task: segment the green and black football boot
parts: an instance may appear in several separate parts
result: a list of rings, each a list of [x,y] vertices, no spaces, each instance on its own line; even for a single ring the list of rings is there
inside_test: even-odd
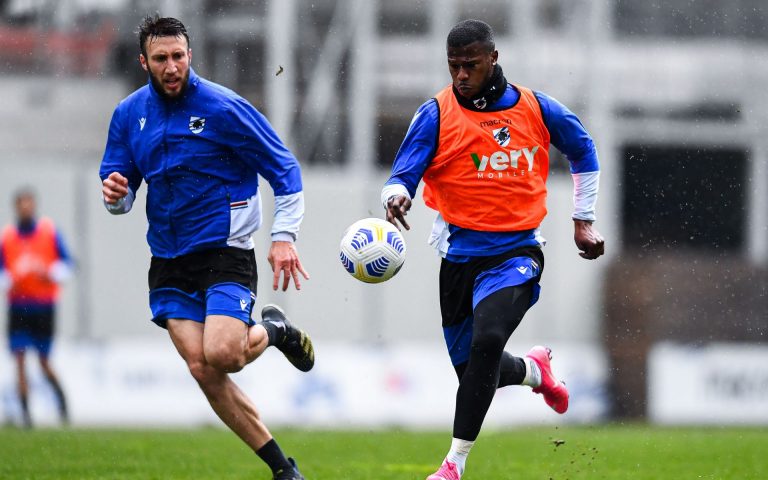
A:
[[[312,341],[307,333],[293,325],[288,319],[285,313],[279,306],[272,304],[268,304],[263,307],[261,314],[263,323],[270,323],[274,325],[276,331],[281,332],[281,336],[273,341],[273,345],[277,347],[285,356],[289,361],[293,365],[302,372],[308,372],[314,367],[314,351]]]
[[[288,468],[282,469],[274,473],[273,480],[305,480],[305,477],[299,472],[298,468],[294,459],[289,457],[288,460],[292,467],[293,468]]]

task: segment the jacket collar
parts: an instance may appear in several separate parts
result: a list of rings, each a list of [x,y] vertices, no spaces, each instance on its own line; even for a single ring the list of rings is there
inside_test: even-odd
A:
[[[481,92],[472,99],[468,99],[462,96],[454,86],[453,91],[458,103],[465,108],[474,111],[493,111],[493,105],[504,95],[508,83],[499,64],[495,64],[493,70],[491,77],[483,88]]]
[[[37,224],[37,219],[32,219],[26,222],[17,221],[17,230],[20,235],[27,235],[32,233],[35,231]]]

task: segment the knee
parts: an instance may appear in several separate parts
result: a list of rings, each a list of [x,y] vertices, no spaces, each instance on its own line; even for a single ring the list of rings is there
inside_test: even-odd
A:
[[[205,349],[205,359],[209,366],[220,371],[228,373],[233,373],[242,370],[246,363],[246,359],[245,352],[230,348],[215,347],[211,347]]]
[[[506,340],[501,332],[487,331],[480,334],[473,335],[471,350],[474,352],[485,354],[498,354],[500,355],[504,348]]]
[[[216,383],[221,374],[214,367],[210,365],[203,359],[188,362],[188,367],[192,376],[203,389],[207,386]]]

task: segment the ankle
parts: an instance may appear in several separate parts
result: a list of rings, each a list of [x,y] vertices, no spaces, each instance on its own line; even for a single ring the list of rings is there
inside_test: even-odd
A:
[[[464,473],[467,458],[471,449],[475,442],[456,438],[452,439],[451,447],[446,457],[446,461],[450,462],[456,465],[456,467],[460,475]]]
[[[537,363],[530,358],[523,358],[526,368],[526,373],[521,385],[525,385],[534,388],[541,386],[541,370]]]
[[[264,321],[259,324],[263,327],[266,332],[267,342],[267,346],[278,346],[281,344],[284,337],[285,329],[283,325],[279,325],[273,322],[269,321]]]

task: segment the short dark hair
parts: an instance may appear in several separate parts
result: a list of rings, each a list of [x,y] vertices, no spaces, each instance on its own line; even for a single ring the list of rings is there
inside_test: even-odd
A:
[[[147,39],[159,37],[174,37],[183,36],[186,40],[189,48],[189,37],[186,28],[182,22],[175,18],[169,17],[160,17],[158,13],[154,15],[147,15],[139,26],[138,33],[140,49],[141,53],[146,57],[146,43]]]
[[[447,48],[459,48],[464,47],[475,42],[479,42],[486,46],[489,52],[495,51],[495,45],[493,29],[490,25],[482,21],[473,19],[468,19],[460,22],[453,27],[449,33],[447,39]]]

